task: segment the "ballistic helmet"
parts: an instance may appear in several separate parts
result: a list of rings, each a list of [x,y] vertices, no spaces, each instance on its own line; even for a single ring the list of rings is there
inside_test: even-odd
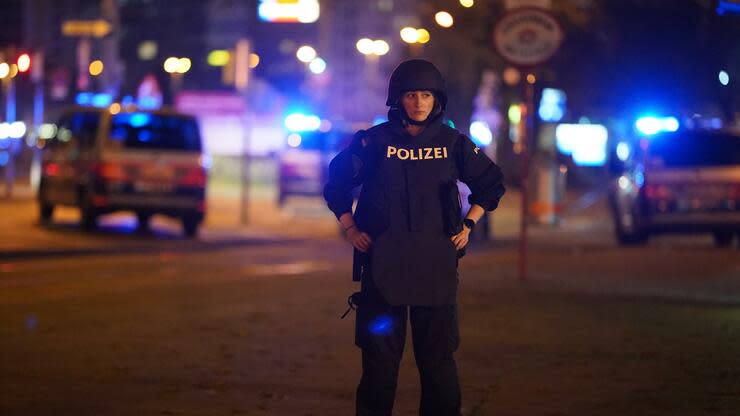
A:
[[[399,99],[404,92],[411,91],[427,90],[433,92],[442,109],[445,108],[447,101],[445,82],[440,71],[431,62],[420,59],[415,59],[402,62],[393,72],[390,78],[386,105],[390,107],[397,107]]]

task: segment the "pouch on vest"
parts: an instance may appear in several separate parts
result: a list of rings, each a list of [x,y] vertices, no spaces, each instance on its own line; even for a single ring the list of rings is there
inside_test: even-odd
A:
[[[359,281],[363,280],[363,277],[367,275],[369,264],[369,259],[368,254],[361,251],[355,248],[353,251],[353,266],[352,281]]]
[[[440,202],[442,210],[444,229],[445,233],[450,236],[454,236],[462,231],[462,206],[456,181],[449,181],[440,185]]]

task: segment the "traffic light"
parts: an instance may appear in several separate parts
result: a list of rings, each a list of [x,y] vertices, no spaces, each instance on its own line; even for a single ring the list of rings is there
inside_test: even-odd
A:
[[[27,72],[30,68],[31,64],[31,58],[29,54],[27,53],[22,53],[22,54],[18,56],[16,64],[17,64],[18,70],[19,72],[23,73]]]

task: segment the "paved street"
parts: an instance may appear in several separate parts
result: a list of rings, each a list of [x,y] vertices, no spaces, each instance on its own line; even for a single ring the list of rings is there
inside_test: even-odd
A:
[[[351,256],[348,246],[336,238],[336,227],[316,201],[298,200],[279,211],[264,197],[252,203],[253,221],[248,227],[238,226],[235,199],[217,195],[211,197],[211,216],[198,241],[183,240],[177,223],[157,219],[150,234],[136,234],[132,218],[124,215],[104,218],[100,232],[89,234],[77,230],[75,210],[60,210],[55,225],[47,229],[36,226],[35,203],[24,194],[0,204],[0,415],[352,415],[354,388],[359,376],[359,354],[353,343],[353,318],[339,320],[354,286],[349,277]],[[516,193],[511,193],[494,220],[495,240],[476,244],[462,263],[460,300],[462,344],[458,354],[466,415],[733,415],[740,406],[740,260],[737,249],[715,249],[709,237],[659,237],[645,247],[622,249],[614,244],[602,204],[566,216],[561,227],[532,229],[531,278],[523,283],[516,278]],[[407,345],[397,399],[397,415],[415,415],[419,392],[411,348]]]

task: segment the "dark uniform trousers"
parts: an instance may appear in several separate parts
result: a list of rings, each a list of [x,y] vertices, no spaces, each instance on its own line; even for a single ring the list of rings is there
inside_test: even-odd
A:
[[[461,396],[456,364],[453,355],[459,344],[457,305],[431,306],[392,306],[384,301],[372,284],[363,283],[362,293],[357,306],[356,331],[356,345],[362,349],[362,374],[356,397],[357,416],[391,416],[396,392],[399,366],[403,353],[406,336],[406,322],[410,320],[414,354],[421,381],[421,399],[419,415],[424,416],[460,416]]]

